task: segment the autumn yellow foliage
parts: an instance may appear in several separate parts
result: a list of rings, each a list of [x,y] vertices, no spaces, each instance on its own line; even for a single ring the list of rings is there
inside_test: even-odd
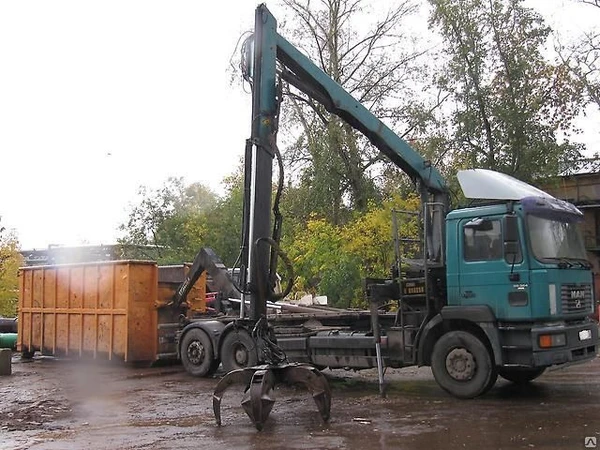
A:
[[[18,293],[19,284],[18,281],[18,269],[22,263],[22,257],[19,252],[19,244],[17,238],[10,232],[5,235],[0,235],[0,316],[11,317],[15,316],[17,311]]]
[[[419,211],[419,197],[413,196],[403,198],[397,196],[386,201],[380,206],[370,205],[368,211],[343,226],[336,226],[322,218],[312,216],[301,230],[296,232],[292,239],[288,239],[286,245],[297,275],[296,290],[317,295],[327,295],[331,305],[341,307],[364,306],[362,280],[366,277],[389,277],[391,268],[394,262],[394,251],[392,227],[392,210]],[[400,232],[403,236],[416,237],[418,232],[417,220],[410,215],[400,215],[400,219],[405,218],[400,227]]]

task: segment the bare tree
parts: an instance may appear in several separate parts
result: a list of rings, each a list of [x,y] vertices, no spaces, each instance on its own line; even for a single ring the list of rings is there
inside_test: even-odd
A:
[[[415,4],[408,0],[385,2],[386,8],[365,0],[282,0],[292,16],[282,26],[284,34],[323,70],[377,116],[388,120],[392,126],[410,128],[401,106],[409,103],[411,98],[408,84],[418,73],[416,62],[425,51],[422,47],[407,46],[408,38],[402,31],[402,27],[416,10]],[[315,211],[337,223],[343,221],[342,211],[345,206],[364,211],[370,198],[376,197],[375,184],[368,171],[381,159],[378,152],[346,123],[331,115],[320,105],[301,93],[288,87],[286,91],[289,101],[284,107],[287,129],[296,136],[286,155],[289,164],[300,173],[300,184],[304,183],[307,210]]]
[[[584,88],[588,96],[588,101],[600,108],[600,29],[596,28],[585,32],[571,43],[565,45],[557,44],[556,49],[562,62],[570,68],[572,74],[577,78]],[[600,0],[575,0],[579,3],[594,6],[600,10]],[[600,22],[600,14],[598,14],[598,19]]]

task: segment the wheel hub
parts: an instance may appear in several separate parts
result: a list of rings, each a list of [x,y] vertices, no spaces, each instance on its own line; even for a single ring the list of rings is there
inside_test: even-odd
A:
[[[469,380],[474,376],[476,368],[476,364],[473,356],[470,352],[463,348],[457,348],[449,352],[446,358],[446,368],[449,375],[456,380],[461,381]]]
[[[243,345],[239,344],[240,345],[236,345],[233,354],[236,362],[239,366],[244,367],[247,365],[249,356],[248,353],[247,349]]]
[[[205,356],[205,352],[204,347],[199,341],[193,341],[188,347],[187,351],[187,355],[189,360],[192,364],[197,365],[201,364]]]

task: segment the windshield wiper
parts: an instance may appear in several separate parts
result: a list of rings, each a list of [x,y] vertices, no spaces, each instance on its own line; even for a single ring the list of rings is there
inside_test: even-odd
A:
[[[577,264],[582,268],[586,269],[590,269],[593,267],[592,266],[591,262],[585,259],[581,258],[564,257],[560,259],[563,259],[573,263],[571,264]]]

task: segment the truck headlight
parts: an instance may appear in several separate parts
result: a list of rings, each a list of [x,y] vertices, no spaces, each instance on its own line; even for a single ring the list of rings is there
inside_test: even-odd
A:
[[[547,334],[539,335],[538,340],[540,348],[547,348],[558,347],[566,345],[566,336],[563,332],[558,334]]]

